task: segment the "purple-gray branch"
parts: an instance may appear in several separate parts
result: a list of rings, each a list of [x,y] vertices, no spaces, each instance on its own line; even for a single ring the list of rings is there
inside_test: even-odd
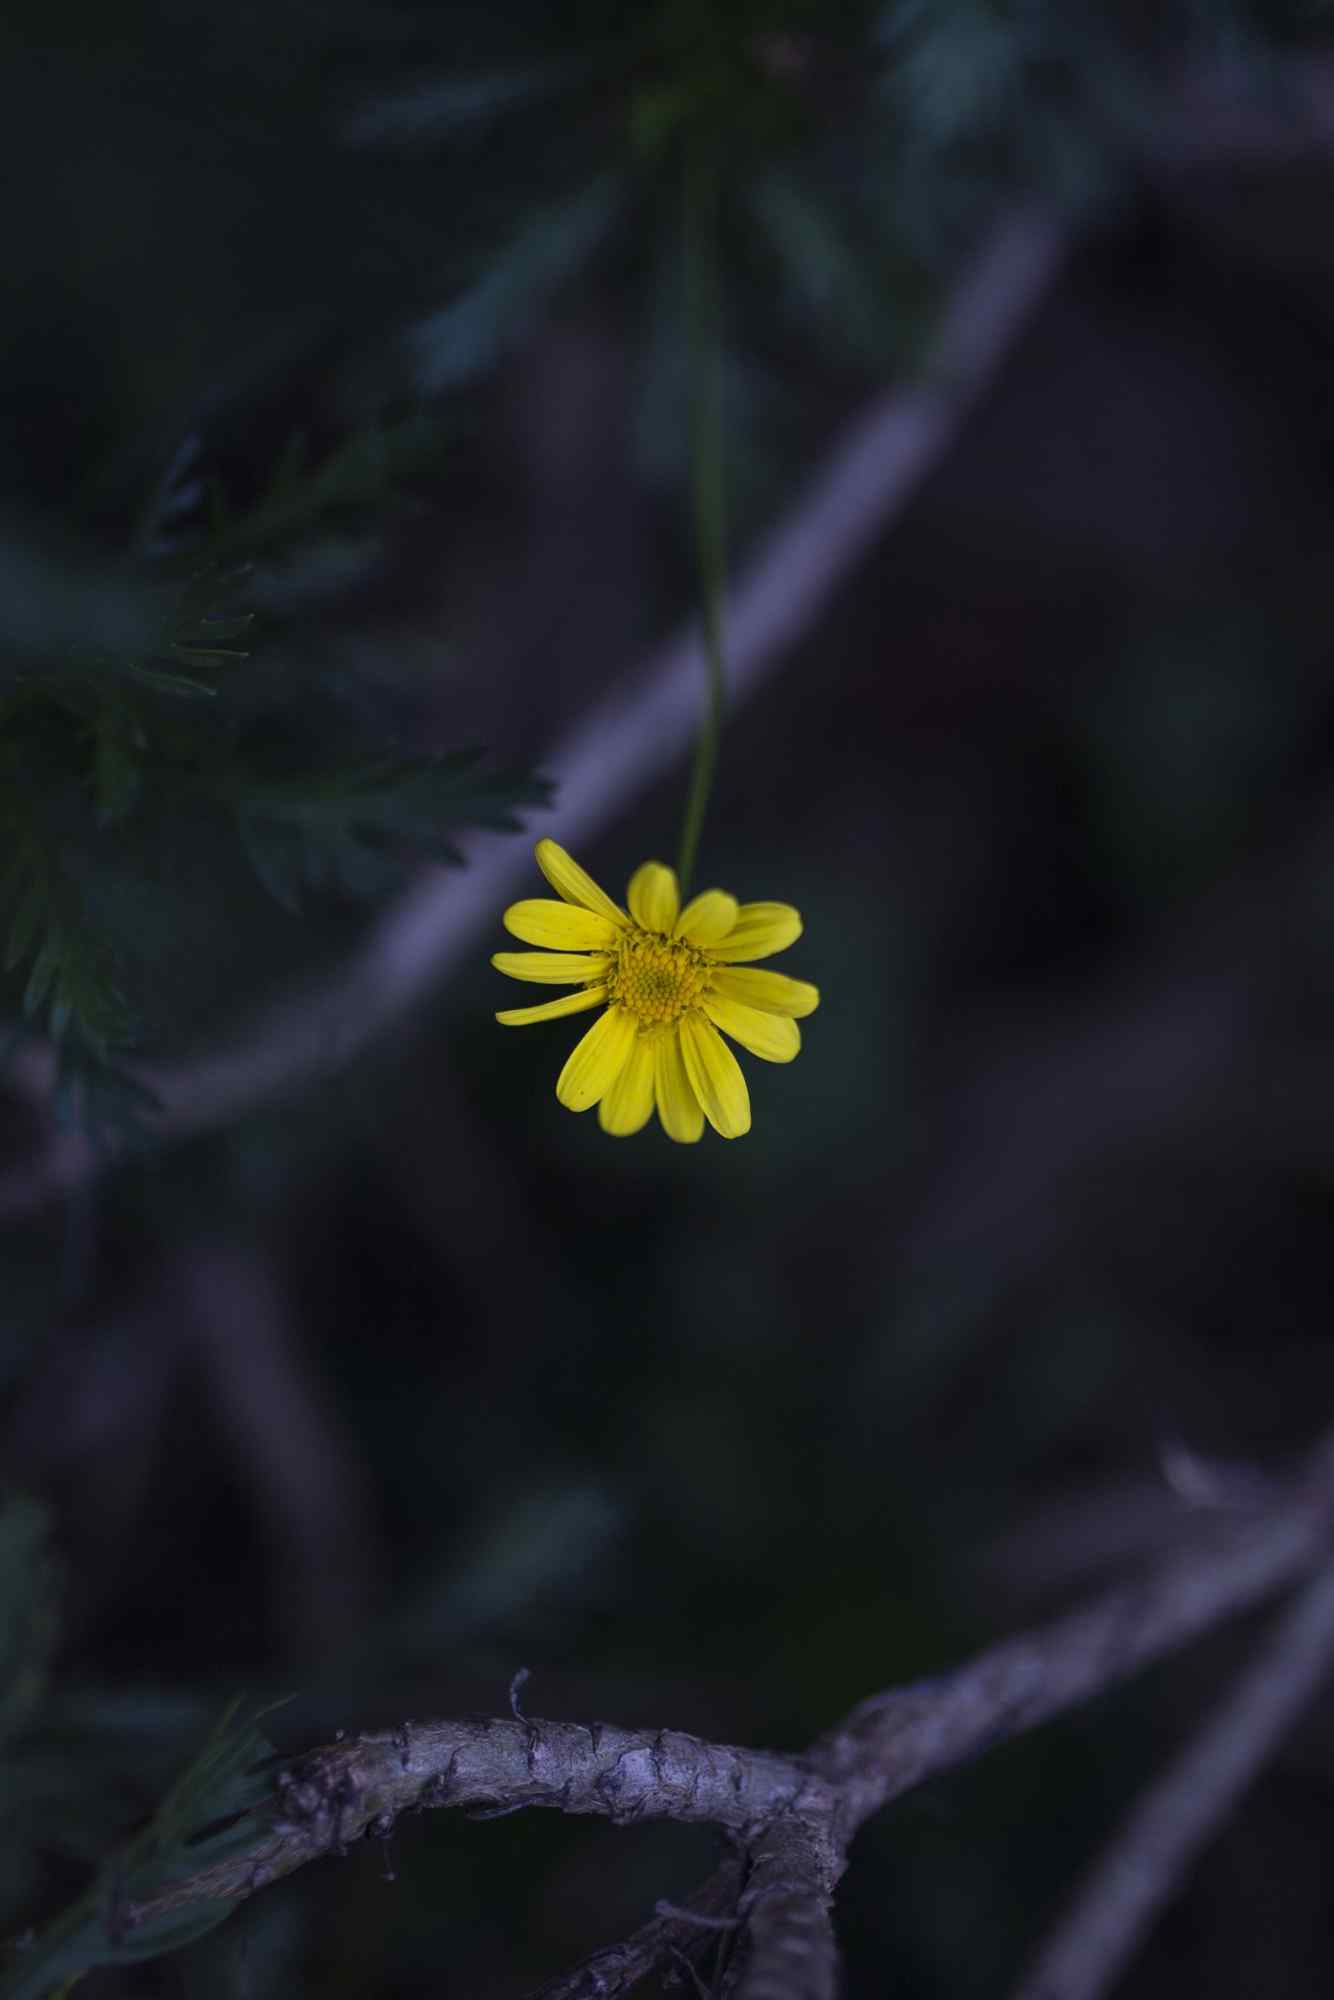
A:
[[[835,1822],[796,1811],[779,1813],[749,1846],[749,1872],[736,1909],[742,1925],[741,1943],[723,1990],[741,2000],[834,2000],[839,1988],[840,1961],[832,1923],[833,1894],[846,1864],[846,1847]]]
[[[725,1831],[734,1850],[686,1912],[664,1908],[632,1939],[601,1952],[543,1990],[546,2000],[614,2000],[674,1956],[694,1963],[718,1947],[717,1919],[729,1920],[725,1992],[735,2000],[834,2000],[839,1972],[830,1909],[851,1841],[867,1817],[910,1787],[1099,1694],[1155,1660],[1329,1562],[1334,1533],[1334,1444],[1327,1443],[1263,1510],[1217,1517],[1212,1537],[1164,1562],[1138,1583],[1110,1591],[1082,1610],[999,1644],[949,1673],[865,1700],[805,1754],[791,1756],[706,1742],[682,1733],[505,1717],[411,1724],[322,1747],[281,1772],[261,1832],[249,1850],[176,1883],[123,1913],[130,1928],[202,1899],[242,1897],[359,1836],[383,1837],[403,1811],[458,1806],[484,1816],[539,1806],[626,1822],[653,1817],[710,1823]],[[1170,1878],[1268,1750],[1334,1654],[1334,1582],[1327,1574],[1300,1602],[1263,1664],[1242,1686],[1183,1766],[1190,1783],[1171,1778],[1135,1824]],[[1153,1908],[1142,1892],[1123,1937],[1131,1941]]]
[[[1248,1609],[1318,1562],[1328,1545],[1334,1520],[1334,1466],[1323,1452],[1294,1499],[1234,1526],[1211,1547],[1202,1546],[1155,1569],[1143,1581],[1112,1590],[1092,1605],[1042,1629],[1003,1642],[946,1675],[869,1698],[813,1747],[813,1764],[841,1792],[854,1825],[935,1773],[967,1760],[994,1742],[1020,1734],[1079,1704],[1227,1618]]]
[[[1203,1846],[1216,1833],[1301,1712],[1334,1671],[1334,1571],[1326,1570],[1286,1613],[1273,1637],[1185,1750],[1134,1807],[1016,1993],[1015,2000],[1098,2000],[1111,1989]]]
[[[483,1818],[533,1806],[607,1817],[617,1824],[652,1818],[711,1823],[743,1835],[788,1810],[830,1811],[828,1788],[798,1760],[712,1743],[673,1730],[633,1731],[609,1725],[474,1716],[457,1720],[405,1724],[394,1730],[362,1735],[311,1752],[280,1774],[267,1830],[249,1852],[207,1868],[127,1911],[131,1928],[199,1899],[240,1897],[365,1834],[383,1838],[398,1815],[414,1809],[462,1807]]]
[[[733,1927],[738,1900],[745,1876],[741,1858],[733,1852],[691,1896],[683,1914],[662,1903],[653,1917],[629,1937],[602,1948],[573,1968],[548,1982],[530,1996],[530,2000],[615,2000],[615,1996],[628,1994],[646,1977],[674,1956],[692,1965],[717,1947],[719,1924]]]

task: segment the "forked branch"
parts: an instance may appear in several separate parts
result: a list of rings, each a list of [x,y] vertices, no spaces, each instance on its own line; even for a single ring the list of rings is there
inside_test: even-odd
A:
[[[1154,1661],[1329,1563],[1334,1542],[1334,1443],[1329,1443],[1259,1511],[1215,1518],[1210,1536],[1068,1617],[1002,1642],[949,1673],[868,1698],[802,1755],[718,1745],[673,1730],[641,1731],[514,1716],[409,1724],[320,1747],[280,1771],[251,1846],[118,1913],[128,1931],[210,1899],[238,1899],[361,1836],[383,1838],[404,1811],[457,1806],[483,1817],[539,1806],[626,1822],[653,1817],[716,1825],[732,1850],[718,1872],[683,1911],[664,1906],[640,1932],[543,1989],[544,2000],[617,2000],[658,1966],[725,1955],[724,1992],[734,2000],[833,2000],[839,1975],[830,1909],[851,1841],[868,1816],[913,1786],[1096,1696]],[[1089,1893],[1093,1917],[1077,1926],[1111,1942],[1096,1963],[1121,1962],[1156,1906],[1142,1879],[1147,1855],[1157,1881],[1171,1883],[1334,1659],[1334,1577],[1326,1570],[1283,1625],[1273,1648],[1133,1820],[1126,1837],[1138,1888],[1129,1895],[1116,1858]],[[1030,1988],[1026,1996],[1102,1991],[1059,1983]]]

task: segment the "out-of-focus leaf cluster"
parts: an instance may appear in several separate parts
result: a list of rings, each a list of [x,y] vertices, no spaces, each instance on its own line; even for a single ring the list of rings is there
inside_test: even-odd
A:
[[[194,1903],[152,1921],[130,1925],[129,1906],[159,1897],[178,1881],[252,1847],[264,1828],[263,1808],[271,1796],[272,1747],[235,1701],[216,1725],[196,1758],[173,1784],[146,1825],[104,1860],[88,1889],[37,1936],[12,1940],[0,1968],[0,1992],[6,2000],[40,2000],[95,1965],[133,1963],[171,1952],[205,1934],[232,1911],[233,1898]],[[42,1769],[40,1745],[30,1761]]]
[[[404,348],[414,386],[432,396],[464,388],[514,350],[555,299],[579,281],[616,300],[640,352],[640,444],[646,471],[679,490],[686,477],[685,280],[680,240],[683,181],[692,162],[717,173],[729,454],[743,518],[761,509],[776,466],[759,441],[799,430],[798,400],[812,365],[877,376],[911,363],[930,324],[942,281],[1005,201],[1027,197],[1082,211],[1130,187],[1177,116],[1181,77],[1221,61],[1262,71],[1269,43],[1298,37],[1311,26],[1300,7],[1199,9],[1185,0],[1152,20],[1024,0],[857,0],[833,9],[807,0],[665,0],[631,10],[600,0],[550,7],[517,0],[483,15],[408,11],[353,87],[338,130],[354,151],[399,160],[421,186],[466,186],[466,203],[432,252],[430,282],[441,301],[409,321]]]
[[[47,635],[31,607],[0,638],[0,901],[6,1012],[48,1036],[60,1051],[67,1113],[96,1126],[98,1094],[114,1122],[131,1125],[150,1103],[121,1066],[126,1050],[153,1046],[171,1027],[157,946],[170,947],[176,898],[212,903],[220,932],[230,880],[204,861],[203,834],[235,852],[290,912],[305,898],[377,898],[391,891],[415,856],[460,859],[448,834],[465,824],[515,828],[514,807],[545,796],[528,775],[479,770],[480,753],[406,754],[387,725],[376,755],[354,746],[318,688],[298,705],[285,685],[282,621],[254,608],[254,583],[302,561],[332,524],[372,518],[421,433],[412,423],[358,433],[313,463],[300,436],[290,443],[256,505],[237,517],[194,476],[192,455],[183,458],[144,532],[154,555],[87,583],[80,617],[59,611],[60,567],[53,561],[32,563],[29,595],[48,594],[58,612]]]
[[[266,776],[237,769],[226,778],[243,840],[256,871],[282,905],[297,913],[305,896],[326,893],[371,898],[384,893],[400,877],[403,854],[417,852],[455,863],[462,857],[447,832],[465,824],[515,831],[514,804],[542,798],[543,788],[479,769],[480,752],[464,752],[437,759],[382,759],[302,776]]]
[[[772,507],[800,443],[808,365],[878,378],[910,357],[961,248],[1015,189],[1081,203],[1115,186],[1150,141],[1184,61],[1217,48],[1220,31],[1184,3],[1167,29],[1023,0],[853,0],[834,10],[810,0],[667,0],[628,10],[607,0],[511,1],[495,9],[332,6],[317,25],[288,5],[209,26],[206,64],[188,23],[142,20],[111,47],[97,32],[48,63],[16,33],[14,137],[37,136],[51,93],[74,111],[97,63],[110,66],[83,153],[17,218],[12,267],[22,309],[0,340],[0,395],[14,398],[14,491],[36,503],[0,552],[11,586],[0,639],[0,1011],[50,1035],[87,1079],[108,1077],[127,1050],[157,1044],[165,983],[147,976],[148,936],[171,928],[141,852],[146,831],[182,852],[220,802],[248,859],[280,898],[384,894],[406,847],[449,853],[448,831],[473,815],[492,825],[535,793],[529,780],[461,787],[455,767],[410,755],[388,724],[380,741],[340,741],[317,674],[291,688],[272,608],[316,622],[372,556],[386,506],[424,464],[447,482],[439,448],[486,374],[517,350],[555,299],[582,285],[614,313],[639,355],[637,438],[649,477],[677,486],[686,473],[684,185],[702,161],[716,179],[724,341],[722,410],[740,529]],[[281,416],[284,387],[313,375],[323,383],[313,439],[298,413]],[[1233,14],[1233,52],[1301,21]],[[215,854],[200,845],[190,895],[207,903]],[[116,369],[87,366],[100,342],[116,352]],[[65,270],[51,279],[49,243],[64,242]],[[59,512],[72,539],[56,550],[49,522]]]

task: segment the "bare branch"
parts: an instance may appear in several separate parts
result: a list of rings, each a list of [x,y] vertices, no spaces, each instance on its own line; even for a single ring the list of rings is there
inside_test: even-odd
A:
[[[1202,1848],[1217,1831],[1303,1709],[1334,1670],[1334,1571],[1326,1570],[1282,1618],[1277,1633],[1183,1753],[1137,1803],[1016,1992],[1015,2000],[1097,2000],[1113,1986]]]
[[[712,1744],[681,1734],[507,1717],[413,1724],[320,1748],[279,1775],[263,1831],[250,1850],[191,1876],[126,1912],[130,1926],[202,1899],[241,1897],[367,1832],[382,1838],[403,1810],[460,1805],[484,1815],[542,1806],[626,1822],[649,1816],[718,1824],[738,1839],[748,1875],[739,1899],[733,1862],[707,1885],[695,1905],[706,1916],[738,1914],[747,1928],[735,1989],[746,2000],[825,2000],[834,1990],[836,1960],[827,1911],[848,1844],[868,1815],[920,1781],[1105,1690],[1134,1671],[1257,1602],[1326,1558],[1334,1519],[1334,1445],[1326,1443],[1281,1499],[1260,1515],[1221,1515],[1216,1544],[1167,1561],[1137,1585],[1110,1592],[1082,1611],[994,1647],[952,1673],[865,1700],[803,1758]],[[699,1958],[701,1933],[688,1916],[659,1914],[630,1941],[598,1953],[564,1983],[547,1988],[547,2000],[620,1995],[676,1949]],[[1303,1655],[1314,1643],[1302,1622]]]
[[[131,1926],[205,1898],[239,1898],[368,1832],[383,1838],[401,1812],[417,1808],[466,1807],[482,1818],[534,1806],[607,1817],[619,1824],[652,1817],[715,1824],[740,1832],[765,1823],[777,1812],[801,1804],[833,1810],[828,1789],[799,1762],[768,1753],[712,1744],[672,1730],[645,1731],[532,1719],[467,1718],[402,1726],[326,1745],[300,1760],[277,1779],[276,1809],[263,1836],[251,1850],[175,1883],[158,1897],[130,1908]]]
[[[712,1924],[723,1921],[730,1930],[744,1877],[740,1857],[730,1854],[691,1897],[682,1912],[667,1911],[661,1904],[653,1917],[629,1938],[599,1950],[570,1971],[543,1985],[529,2000],[621,2000],[660,1965],[678,1953],[694,1968],[718,1945]]]
[[[890,525],[954,442],[968,414],[1061,264],[1066,238],[1057,221],[1024,210],[1003,223],[962,278],[948,305],[923,373],[875,401],[834,449],[827,464],[731,591],[725,614],[732,701],[745,700],[805,633],[876,536]],[[137,1072],[161,1102],[158,1127],[165,1138],[222,1124],[274,1093],[336,1068],[393,1022],[473,949],[531,863],[525,846],[493,838],[461,840],[470,864],[465,871],[429,869],[371,929],[361,949],[334,978],[249,1023],[242,1040],[178,1066],[142,1065]],[[704,669],[700,640],[692,627],[633,674],[615,678],[611,690],[544,761],[559,785],[561,835],[572,844],[589,840],[684,754],[695,728]],[[37,1155],[0,1179],[0,1217],[22,1214],[99,1169],[107,1156],[79,1136],[50,1129]],[[20,1088],[44,1102],[50,1063],[35,1049],[20,1066]]]
[[[797,1811],[785,1811],[775,1818],[750,1847],[750,1872],[738,1907],[746,1927],[735,1979],[730,1975],[724,1991],[735,1992],[737,2000],[834,2000],[839,1988],[839,1956],[831,1921],[832,1895],[845,1867],[845,1850],[833,1837],[828,1821]]]
[[[982,1575],[1026,1596],[1068,1594],[1082,1585],[1087,1591],[1116,1574],[1125,1577],[1170,1552],[1183,1554],[1216,1532],[1218,1512],[1255,1514],[1265,1502],[1239,1485],[1208,1510],[1185,1500],[1180,1490],[1159,1477],[1131,1476],[1092,1486],[1074,1488],[1061,1499],[1053,1496],[1006,1524],[982,1561]]]
[[[927,1778],[1094,1696],[1224,1620],[1257,1604],[1323,1558],[1334,1512],[1334,1462],[1325,1446],[1296,1497],[1258,1517],[1247,1517],[1219,1536],[1213,1546],[1175,1557],[1137,1583],[1111,1591],[1084,1610],[995,1646],[951,1673],[869,1698],[813,1748],[813,1764],[842,1793],[853,1828],[884,1804]]]

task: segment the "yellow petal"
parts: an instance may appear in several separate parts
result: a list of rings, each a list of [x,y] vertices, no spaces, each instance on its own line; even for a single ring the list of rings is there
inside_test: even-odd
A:
[[[676,934],[699,949],[719,942],[731,931],[736,921],[739,907],[735,898],[715,888],[695,896],[681,913],[676,923]]]
[[[579,954],[536,951],[532,952],[501,952],[493,954],[491,961],[494,968],[512,978],[540,983],[573,984],[596,980],[606,971],[608,960],[604,954]]]
[[[770,971],[721,965],[712,976],[711,987],[713,992],[769,1012],[794,1017],[806,1017],[819,1005],[819,991],[813,984]]]
[[[558,1098],[565,1107],[575,1111],[584,1111],[600,1100],[616,1081],[631,1052],[637,1033],[636,1019],[623,1008],[612,1006],[598,1019],[577,1044],[561,1071],[556,1088]]]
[[[794,1019],[756,1009],[716,992],[705,996],[702,1005],[710,1020],[750,1052],[763,1059],[776,1062],[788,1062],[795,1058],[801,1047],[800,1031]]]
[[[660,1118],[669,1138],[680,1143],[695,1143],[701,1138],[704,1125],[704,1114],[687,1075],[681,1051],[679,1036],[674,1029],[656,1037],[655,1054],[654,1094]]]
[[[711,1023],[697,1012],[683,1016],[680,1025],[682,1057],[690,1083],[710,1123],[725,1139],[743,1136],[751,1127],[750,1103],[745,1079],[735,1058]]]
[[[606,917],[566,903],[542,899],[527,899],[513,904],[504,912],[503,921],[506,929],[524,942],[563,951],[595,950],[611,946],[617,935],[617,927]]]
[[[538,865],[548,881],[564,901],[600,915],[619,927],[625,923],[625,914],[559,844],[547,837],[536,843],[535,854]]]
[[[708,948],[711,958],[723,963],[747,961],[763,958],[787,948],[801,935],[803,926],[799,913],[793,906],[775,902],[754,902],[740,906],[735,927],[718,943]]]
[[[675,872],[660,862],[648,861],[636,870],[628,885],[627,898],[631,914],[643,930],[669,934],[676,921],[679,909],[679,893]]]
[[[556,1018],[582,1011],[605,1003],[608,989],[604,983],[560,996],[556,999],[526,1007],[500,1011],[496,1015],[497,1021],[505,1025],[520,1026]]]
[[[640,1131],[652,1115],[654,1099],[654,1046],[651,1038],[641,1035],[636,1039],[620,1073],[599,1103],[599,1122],[603,1130],[614,1136],[627,1136]]]

